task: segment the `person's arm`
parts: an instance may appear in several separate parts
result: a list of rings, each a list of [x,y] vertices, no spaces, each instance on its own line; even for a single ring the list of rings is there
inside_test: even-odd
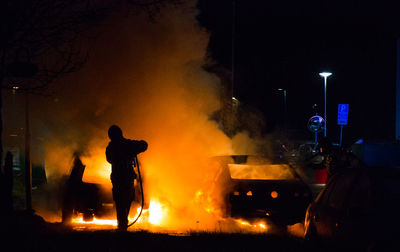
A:
[[[130,148],[133,155],[136,155],[147,150],[148,146],[147,142],[142,140],[139,141],[135,140],[130,140]]]

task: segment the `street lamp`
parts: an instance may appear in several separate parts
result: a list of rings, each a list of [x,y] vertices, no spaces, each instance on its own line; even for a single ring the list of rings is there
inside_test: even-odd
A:
[[[283,91],[283,95],[284,109],[284,126],[286,130],[287,127],[287,95],[286,97],[287,92],[286,89],[280,88],[276,89],[279,91]]]
[[[327,102],[327,77],[331,76],[333,74],[329,72],[322,72],[318,74],[324,78],[324,99],[325,97],[324,114],[325,123],[324,132],[324,137],[328,136],[327,135]]]
[[[232,108],[235,110],[233,111],[237,110],[237,109],[239,105],[239,100],[237,98],[233,97],[232,98]]]

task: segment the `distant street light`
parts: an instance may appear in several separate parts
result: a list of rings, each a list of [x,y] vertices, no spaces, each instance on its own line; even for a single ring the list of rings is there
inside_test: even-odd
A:
[[[287,93],[286,89],[280,88],[276,89],[279,91],[283,91],[283,95],[284,109],[284,126],[286,130],[287,128]]]
[[[324,112],[325,125],[324,130],[324,137],[328,136],[327,135],[327,77],[331,76],[333,74],[329,72],[322,72],[318,74],[324,78],[324,97],[325,101]]]
[[[236,111],[238,107],[240,102],[239,101],[237,98],[233,97],[232,98],[232,107],[236,113],[235,109]]]

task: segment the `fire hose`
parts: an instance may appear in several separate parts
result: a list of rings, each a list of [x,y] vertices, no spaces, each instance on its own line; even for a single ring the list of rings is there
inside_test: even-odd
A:
[[[139,164],[137,156],[135,156],[134,161],[135,166],[137,167],[138,175],[138,183],[140,184],[141,198],[141,208],[139,213],[135,219],[132,223],[128,224],[128,228],[129,227],[133,225],[137,222],[141,215],[143,210],[144,204],[144,197],[142,181],[140,170]]]

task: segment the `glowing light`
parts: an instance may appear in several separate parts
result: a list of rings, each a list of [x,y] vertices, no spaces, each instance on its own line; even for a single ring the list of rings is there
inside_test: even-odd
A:
[[[94,150],[92,156],[85,156],[81,157],[82,162],[86,165],[85,171],[83,175],[82,182],[95,183],[106,185],[110,185],[110,181],[111,165],[107,161],[103,153],[103,149],[98,149]]]
[[[325,78],[330,76],[333,74],[330,72],[322,72],[318,74],[320,75],[320,76]]]
[[[196,200],[200,200],[204,195],[204,194],[202,190],[198,190],[195,194],[195,196]]]
[[[278,197],[278,192],[274,191],[272,191],[270,195],[271,195],[271,197],[275,199],[276,198]]]
[[[94,217],[92,221],[85,221],[83,220],[83,216],[79,216],[81,217],[74,218],[72,221],[72,223],[76,224],[87,225],[104,225],[117,226],[117,220],[115,219],[98,219]]]
[[[253,196],[252,191],[249,191],[245,194],[248,196],[252,196],[252,194]]]
[[[262,231],[264,232],[267,228],[267,227],[266,223],[261,222],[257,224],[252,224],[249,222],[245,220],[241,219],[236,219],[235,221],[242,225],[243,226],[249,227],[252,228],[253,231]]]
[[[151,201],[149,207],[149,217],[148,219],[151,224],[155,225],[159,225],[161,222],[164,216],[164,213],[162,205],[158,202],[154,201]]]

